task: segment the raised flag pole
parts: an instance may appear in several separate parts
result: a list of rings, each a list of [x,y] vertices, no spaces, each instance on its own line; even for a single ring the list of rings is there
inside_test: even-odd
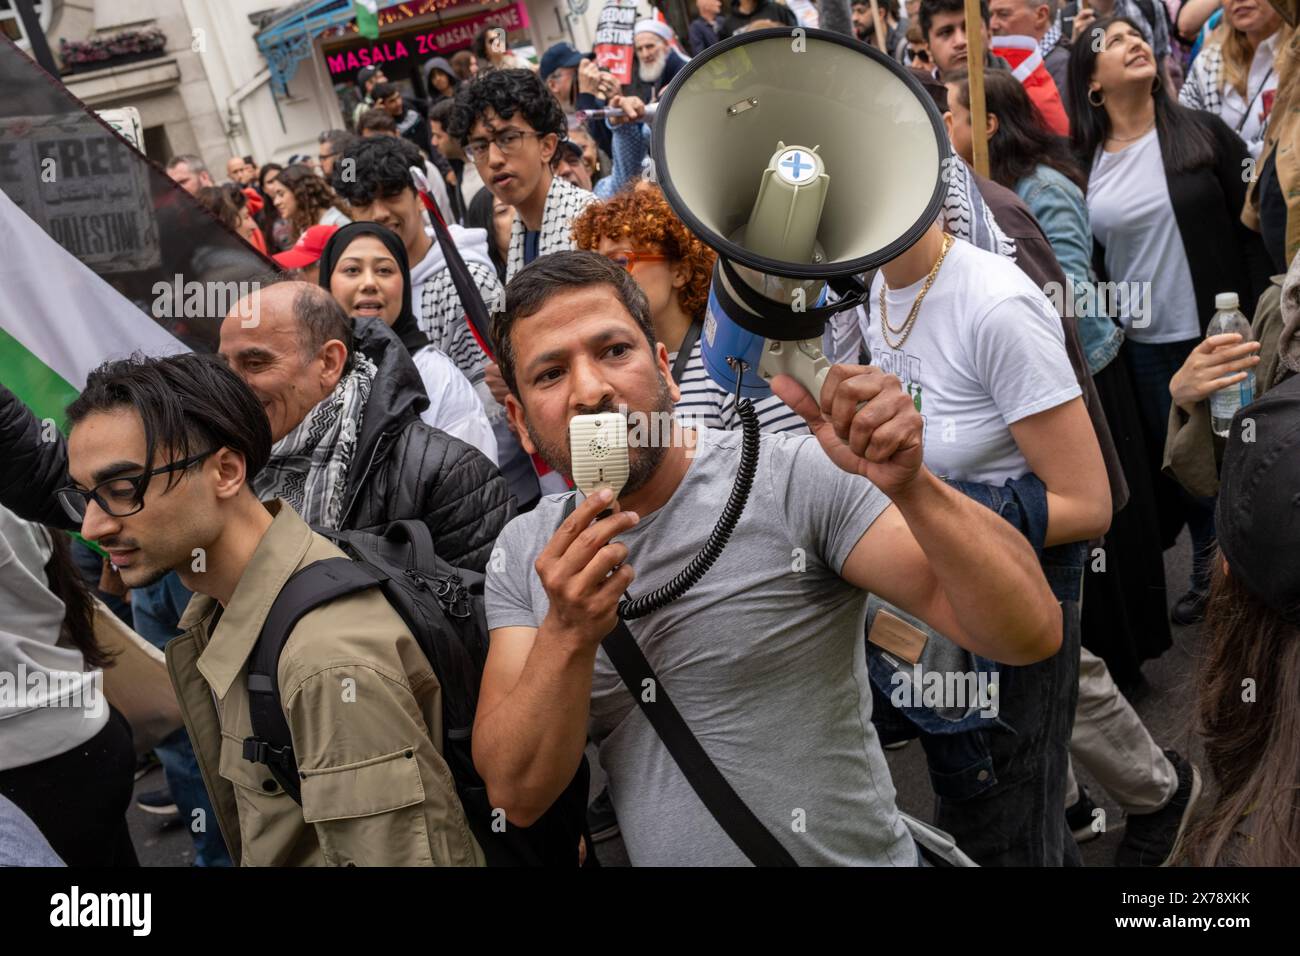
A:
[[[870,0],[870,4],[877,44],[880,51],[887,55],[892,55],[892,51],[888,50],[886,46],[886,35],[882,25],[882,19],[878,5],[877,0]]]
[[[984,86],[984,67],[985,53],[983,43],[981,8],[981,0],[965,0],[965,22],[968,53],[967,57],[970,106],[972,126],[972,154],[974,170],[978,175],[988,177],[989,171],[986,100]]]
[[[33,0],[16,0],[17,9],[35,61],[39,65],[48,73],[57,79],[59,73],[35,8]]]

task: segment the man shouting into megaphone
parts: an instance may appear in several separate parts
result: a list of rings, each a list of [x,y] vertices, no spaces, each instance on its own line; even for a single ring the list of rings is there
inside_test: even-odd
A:
[[[607,490],[578,503],[566,518],[566,495],[548,497],[503,530],[487,577],[487,609],[491,643],[474,730],[474,758],[493,802],[513,825],[527,826],[542,815],[575,775],[589,735],[597,744],[630,859],[636,865],[735,865],[762,858],[749,844],[767,842],[798,865],[919,865],[944,845],[944,835],[902,814],[873,725],[863,635],[868,591],[903,609],[980,656],[1022,665],[1051,657],[1061,644],[1062,614],[1027,541],[996,514],[948,487],[922,465],[922,419],[897,379],[873,367],[834,366],[818,398],[780,377],[775,388],[809,424],[812,436],[764,435],[746,510],[717,561],[684,597],[627,626],[656,676],[629,692],[600,645],[617,624],[619,600],[630,587],[640,594],[666,583],[693,557],[727,501],[739,460],[741,434],[673,425],[665,441],[631,449],[627,482],[616,498]],[[509,414],[523,443],[569,475],[568,423],[576,415],[624,410],[631,420],[672,411],[677,395],[664,345],[655,341],[647,300],[630,274],[592,252],[564,252],[540,258],[512,279],[495,331]],[[757,839],[737,841],[735,822],[707,810],[646,717],[654,706],[674,706],[730,788],[761,826]]]

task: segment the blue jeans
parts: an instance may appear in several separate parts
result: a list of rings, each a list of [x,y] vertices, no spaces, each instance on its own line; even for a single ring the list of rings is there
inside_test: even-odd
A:
[[[1031,474],[1000,487],[952,482],[965,494],[994,511],[1019,530],[1035,548],[1048,583],[1061,604],[1063,619],[1062,648],[1050,659],[1028,666],[999,665],[971,655],[971,667],[977,670],[995,669],[998,677],[998,712],[994,720],[975,714],[945,727],[937,715],[899,710],[891,702],[879,653],[868,644],[873,693],[873,721],[884,743],[919,736],[924,749],[936,799],[935,826],[949,833],[959,847],[981,866],[1043,866],[1080,865],[1081,857],[1063,818],[1069,747],[1077,697],[1080,638],[1080,586],[1087,549],[1084,542],[1044,548],[1047,519],[1046,491],[1039,480]]]
[[[1167,495],[1173,499],[1173,507],[1186,523],[1191,537],[1193,551],[1191,589],[1203,593],[1208,589],[1211,564],[1216,545],[1214,522],[1215,498],[1198,498],[1189,494],[1178,484],[1162,474],[1163,452],[1172,401],[1169,382],[1201,339],[1192,339],[1173,343],[1143,344],[1127,339],[1120,350],[1132,375],[1136,403],[1148,444],[1147,455],[1153,469],[1153,480],[1158,499]]]
[[[168,787],[185,824],[190,830],[195,849],[195,866],[232,866],[233,862],[226,847],[186,730],[183,726],[154,748],[162,764]],[[152,585],[131,591],[135,631],[161,650],[169,641],[180,634],[178,623],[192,595],[173,571]],[[202,830],[196,830],[197,820],[202,820]]]

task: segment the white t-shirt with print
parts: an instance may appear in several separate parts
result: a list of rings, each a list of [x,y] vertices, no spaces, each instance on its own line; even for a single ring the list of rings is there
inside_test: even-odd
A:
[[[872,284],[869,319],[863,333],[873,365],[898,376],[925,421],[924,462],[938,476],[1001,486],[1008,479],[1022,477],[1031,470],[1008,428],[1011,424],[1082,395],[1067,355],[1061,322],[1048,300],[1015,263],[956,238],[923,302],[912,331],[900,349],[889,348],[880,330],[879,296],[885,274],[878,272]],[[885,291],[891,329],[902,328],[925,278],[903,289]]]

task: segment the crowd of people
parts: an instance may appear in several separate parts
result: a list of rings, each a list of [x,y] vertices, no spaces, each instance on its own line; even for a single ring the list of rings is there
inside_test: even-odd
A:
[[[139,796],[141,808],[191,821],[196,865],[480,865],[503,860],[505,833],[527,833],[532,862],[595,865],[597,844],[619,833],[632,864],[1079,865],[1079,845],[1099,836],[1098,805],[1074,773],[1081,766],[1125,814],[1117,866],[1298,864],[1300,573],[1296,486],[1300,428],[1300,215],[1295,206],[1296,5],[1290,0],[991,0],[981,5],[985,121],[975,123],[963,0],[853,0],[851,30],[912,77],[941,113],[954,157],[938,219],[894,259],[861,278],[863,299],[830,319],[822,344],[833,365],[819,396],[785,375],[752,403],[712,378],[703,358],[718,255],[683,222],[655,181],[652,106],[690,60],[737,33],[805,22],[778,0],[699,0],[684,37],[659,16],[636,23],[634,76],[623,85],[590,54],[560,42],[531,63],[509,49],[499,27],[399,84],[371,65],[359,71],[348,128],[322,131],[317,156],[231,157],[221,183],[196,155],[175,155],[165,167],[175,184],[279,268],[221,321],[218,354],[113,357],[94,371],[68,413],[65,440],[0,385],[0,659],[6,667],[91,674],[114,665],[95,640],[96,596],[164,653],[185,724],[156,747],[167,789]],[[137,861],[125,823],[136,767],[130,726],[115,708],[90,720],[40,703],[0,721],[0,817],[23,832],[6,862],[129,866]],[[457,619],[479,617],[484,644],[447,653],[389,586],[300,594],[304,570],[395,534],[413,535],[409,585]],[[1173,646],[1172,625],[1202,627],[1206,646],[1187,704],[1207,765],[1154,738],[1130,702],[1144,665]],[[575,415],[619,411],[671,421],[665,441],[633,446],[622,492],[574,492],[568,424]],[[623,596],[673,587],[729,503],[738,466],[753,478],[744,514],[703,578],[654,613],[619,624]],[[885,749],[920,746],[936,799],[930,823],[899,809]],[[964,676],[993,695],[977,702],[922,695],[923,672]],[[678,765],[683,734],[724,785],[712,790]],[[1164,554],[1190,539],[1191,580],[1166,582]],[[1249,336],[1209,328],[1230,300],[1252,319]],[[673,746],[651,691],[627,676],[644,673],[680,722]],[[987,137],[988,176],[975,172],[977,128]],[[588,801],[589,755],[608,782]],[[1218,398],[1241,395],[1225,433]],[[269,621],[285,630],[267,664]],[[266,695],[285,744],[268,737]]]

